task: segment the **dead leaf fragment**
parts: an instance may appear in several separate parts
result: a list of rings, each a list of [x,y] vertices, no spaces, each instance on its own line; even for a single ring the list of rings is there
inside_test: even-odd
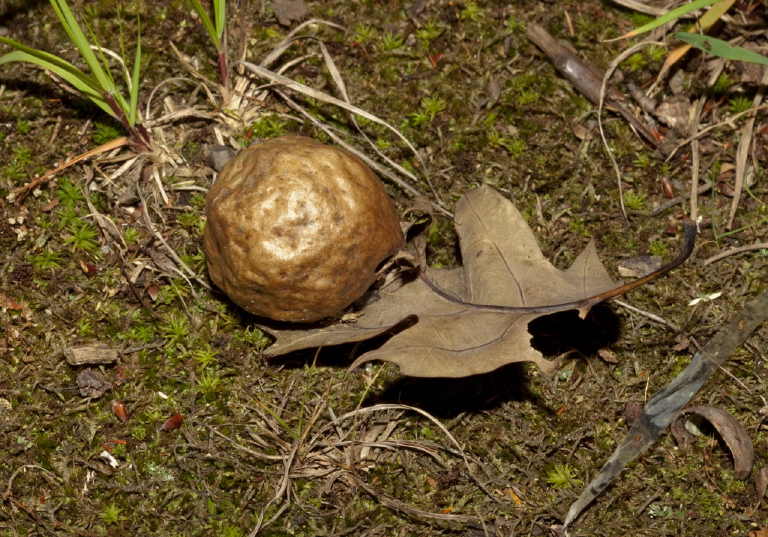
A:
[[[272,9],[279,24],[286,27],[290,26],[292,22],[300,20],[310,12],[306,4],[303,0],[274,0],[272,3]]]
[[[768,467],[763,467],[756,473],[755,478],[755,483],[756,493],[758,500],[758,506],[762,506],[762,502],[768,488]]]
[[[308,329],[262,324],[277,340],[266,354],[278,355],[301,349],[361,341],[388,332],[396,333],[378,349],[365,353],[356,360],[352,368],[373,360],[383,360],[397,364],[405,375],[421,377],[461,377],[490,372],[502,366],[517,362],[533,362],[546,373],[554,373],[555,366],[530,346],[529,322],[543,315],[478,310],[442,298],[412,273],[403,273],[378,290],[379,300],[368,304],[356,322],[313,329]],[[464,267],[449,270],[427,269],[426,276],[446,293],[462,301],[477,304],[519,307],[552,305],[577,301],[615,288],[616,284],[599,261],[594,243],[590,243],[569,269],[562,271],[554,267],[543,255],[530,228],[512,203],[486,185],[469,192],[457,204],[454,216]]]
[[[112,388],[111,384],[99,371],[92,369],[86,369],[79,373],[76,380],[81,396],[95,399],[101,397],[107,391]]]
[[[678,414],[671,426],[671,430],[681,449],[685,450],[689,447],[692,436],[686,429],[685,424],[689,415],[693,414],[701,417],[708,421],[717,431],[729,448],[734,462],[734,478],[739,479],[746,479],[749,475],[753,466],[754,454],[752,441],[741,424],[728,413],[717,408],[705,406],[686,408]]]

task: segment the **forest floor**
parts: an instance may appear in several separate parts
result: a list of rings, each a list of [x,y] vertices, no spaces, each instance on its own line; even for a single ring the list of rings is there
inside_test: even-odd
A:
[[[310,0],[307,13],[294,20],[282,1],[231,1],[228,8],[230,54],[259,64],[302,20],[321,19],[306,26],[269,68],[329,95],[342,99],[319,45],[323,43],[355,105],[399,129],[419,153],[419,158],[393,132],[375,122],[358,118],[359,132],[344,110],[292,91],[293,109],[268,80],[254,78],[242,109],[229,111],[217,85],[216,53],[197,17],[182,0],[72,1],[73,10],[87,22],[101,45],[119,52],[121,31],[132,62],[138,16],[143,50],[140,101],[146,121],[180,110],[196,111],[148,129],[158,149],[150,156],[124,148],[83,161],[43,181],[35,180],[64,162],[123,135],[121,125],[38,67],[14,62],[0,70],[0,535],[169,535],[264,536],[559,535],[566,511],[628,432],[627,414],[676,377],[698,349],[766,285],[768,249],[752,249],[707,262],[722,251],[768,241],[768,189],[764,170],[768,122],[762,109],[755,118],[746,183],[730,224],[738,146],[749,118],[727,119],[752,105],[762,76],[750,65],[716,62],[693,51],[661,83],[656,99],[668,103],[678,127],[655,126],[666,149],[685,139],[689,110],[704,96],[699,128],[718,125],[666,162],[617,115],[603,111],[606,136],[621,173],[621,189],[598,132],[597,108],[569,84],[526,36],[526,27],[536,22],[603,70],[632,42],[604,42],[652,19],[605,1],[388,1]],[[566,269],[593,237],[602,261],[616,279],[620,262],[648,254],[670,259],[681,248],[680,215],[691,213],[689,200],[671,205],[664,192],[689,193],[695,163],[699,168],[698,216],[702,217],[696,251],[688,262],[665,277],[622,298],[632,309],[613,302],[596,307],[584,321],[569,313],[554,314],[535,327],[534,345],[559,366],[551,378],[530,364],[511,364],[491,373],[458,379],[404,377],[392,363],[347,371],[354,359],[383,340],[268,358],[270,339],[247,314],[210,286],[202,246],[206,192],[216,175],[203,158],[210,144],[238,147],[291,132],[332,142],[301,110],[450,213],[462,194],[488,184],[518,206],[551,263]],[[685,452],[666,434],[569,527],[569,535],[747,535],[768,527],[768,514],[752,480],[735,480],[730,450],[707,428]],[[754,446],[755,471],[768,466],[767,327],[762,325],[691,402],[721,408],[742,423]],[[79,62],[47,1],[0,1],[2,35]],[[647,89],[657,77],[667,49],[647,45],[622,63],[615,85],[625,95],[628,82]],[[461,266],[452,219],[438,216],[428,235],[428,263],[435,268]],[[736,20],[765,30],[765,5],[736,13],[720,31],[727,39],[745,31]],[[409,206],[412,192],[381,176],[400,214]],[[81,348],[105,362],[78,365]],[[391,167],[380,155],[398,164],[413,179]]]

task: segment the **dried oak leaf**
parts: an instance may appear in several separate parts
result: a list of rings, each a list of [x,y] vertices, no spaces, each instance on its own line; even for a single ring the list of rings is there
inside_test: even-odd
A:
[[[315,329],[264,324],[260,325],[277,339],[266,352],[271,355],[280,355],[301,349],[361,341],[388,332],[396,333],[378,349],[365,353],[354,362],[353,368],[371,360],[383,360],[397,364],[403,374],[420,377],[462,377],[489,372],[507,364],[518,362],[533,362],[546,373],[552,373],[556,367],[530,345],[529,322],[543,315],[479,310],[444,299],[412,274],[403,273],[377,291],[378,299],[367,303],[354,323],[342,323]],[[452,270],[427,269],[428,278],[443,291],[465,302],[515,307],[552,305],[573,302],[613,289],[617,285],[599,261],[594,243],[590,243],[569,269],[562,271],[557,269],[543,256],[527,223],[512,203],[489,187],[483,186],[467,193],[456,205],[454,218],[464,266]],[[586,315],[587,307],[579,314]]]
[[[746,479],[751,472],[754,461],[754,449],[751,439],[742,425],[730,414],[718,408],[706,406],[697,406],[681,410],[671,425],[671,431],[681,449],[684,450],[690,447],[692,436],[685,428],[685,422],[692,415],[699,416],[709,422],[717,431],[730,449],[734,464],[734,477],[739,480]]]

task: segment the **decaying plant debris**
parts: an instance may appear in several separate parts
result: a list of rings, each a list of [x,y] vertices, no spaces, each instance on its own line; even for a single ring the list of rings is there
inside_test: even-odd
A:
[[[0,534],[113,535],[559,535],[569,510],[615,449],[636,436],[621,414],[628,403],[642,407],[682,372],[717,331],[738,316],[748,301],[764,292],[766,225],[766,125],[762,70],[690,50],[657,82],[666,54],[665,47],[608,41],[648,21],[634,9],[659,10],[662,4],[465,1],[456,2],[228,1],[226,40],[213,47],[198,17],[181,1],[97,3],[72,0],[73,11],[86,18],[100,44],[119,52],[118,5],[128,52],[133,50],[141,17],[141,110],[153,147],[139,155],[126,145],[121,127],[48,74],[20,63],[0,70],[0,464]],[[267,361],[270,340],[245,313],[211,290],[201,250],[205,194],[216,174],[204,161],[206,146],[242,147],[290,132],[352,149],[380,176],[401,214],[420,193],[429,197],[437,215],[426,241],[426,271],[438,288],[480,302],[454,289],[471,259],[459,248],[450,217],[464,194],[486,191],[514,203],[553,277],[578,267],[577,252],[601,252],[595,270],[607,287],[619,261],[648,254],[670,260],[682,242],[684,218],[692,217],[701,232],[689,263],[624,298],[628,306],[595,306],[585,320],[568,311],[538,318],[521,332],[524,350],[558,365],[551,378],[519,362],[466,378],[419,379],[375,361],[347,370],[418,327],[418,322],[393,336],[305,350]],[[663,435],[568,527],[569,535],[745,535],[766,529],[766,327],[762,323],[720,368],[689,404],[717,408],[741,424],[754,449],[754,468],[746,480],[737,479],[728,443],[713,429],[680,451],[671,435]],[[609,82],[620,95],[639,87],[656,105],[621,102],[673,157],[663,162],[610,109],[601,113],[566,82],[525,34],[533,22],[605,72],[626,52]],[[0,1],[0,34],[78,62],[47,2]],[[760,2],[723,2],[711,35],[759,51],[767,12]],[[221,53],[228,54],[229,85],[221,80]],[[676,46],[662,27],[648,38]],[[343,319],[350,326],[367,322],[366,316]],[[45,176],[81,154],[75,165]],[[489,285],[487,303],[500,302]]]

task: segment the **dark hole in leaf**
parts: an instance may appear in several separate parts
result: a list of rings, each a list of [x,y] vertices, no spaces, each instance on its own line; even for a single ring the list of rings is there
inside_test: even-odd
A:
[[[533,320],[528,326],[528,331],[533,335],[531,346],[542,353],[546,358],[551,359],[565,352],[575,350],[585,356],[594,355],[598,349],[605,347],[617,341],[620,334],[621,324],[619,317],[615,314],[609,305],[599,304],[591,309],[585,319],[579,319],[577,311],[571,310],[543,316]]]

